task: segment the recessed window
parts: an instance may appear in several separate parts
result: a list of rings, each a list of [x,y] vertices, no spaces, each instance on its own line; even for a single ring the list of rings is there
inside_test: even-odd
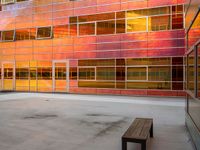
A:
[[[14,41],[14,30],[9,30],[11,31],[2,31],[2,33],[1,34],[3,35],[1,35],[2,37],[2,41]]]
[[[52,27],[41,27],[37,28],[37,39],[51,38],[52,36]]]

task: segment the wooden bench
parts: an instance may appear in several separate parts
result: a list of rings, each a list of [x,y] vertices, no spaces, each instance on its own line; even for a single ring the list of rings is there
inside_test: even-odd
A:
[[[150,133],[150,137],[153,137],[153,119],[149,118],[136,118],[129,128],[128,129],[124,134],[122,137],[122,150],[127,150],[127,142],[132,142],[139,143],[141,144],[141,148],[142,150],[146,150],[146,143]]]

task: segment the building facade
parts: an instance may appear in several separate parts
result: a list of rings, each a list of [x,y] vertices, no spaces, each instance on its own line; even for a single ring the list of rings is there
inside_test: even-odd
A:
[[[0,68],[0,90],[5,91],[55,92],[74,93],[101,94],[107,94],[167,96],[181,96],[185,95],[184,88],[185,53],[184,6],[184,0],[1,0],[0,13]]]
[[[199,102],[200,94],[200,1],[198,0],[191,0],[186,3],[186,32],[187,48],[186,55],[185,55],[187,59],[186,71],[187,83],[187,88],[186,93],[187,91],[186,110],[186,124],[189,130],[193,140],[197,149],[200,150],[200,100]]]

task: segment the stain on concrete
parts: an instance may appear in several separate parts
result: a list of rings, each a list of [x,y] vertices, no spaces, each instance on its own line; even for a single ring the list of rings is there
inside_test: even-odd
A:
[[[52,114],[37,114],[35,115],[24,117],[24,119],[42,119],[51,118],[55,118],[59,116]]]
[[[94,114],[96,113],[93,114],[93,113],[89,114],[86,114],[86,116],[95,117],[102,117],[111,116],[115,116],[113,115],[101,114],[96,114],[98,113]]]
[[[99,137],[106,135],[109,131],[113,131],[119,128],[122,128],[122,125],[126,123],[126,118],[124,118],[117,121],[111,122],[106,122],[105,124],[105,128],[104,128],[98,132],[95,136],[96,138]]]

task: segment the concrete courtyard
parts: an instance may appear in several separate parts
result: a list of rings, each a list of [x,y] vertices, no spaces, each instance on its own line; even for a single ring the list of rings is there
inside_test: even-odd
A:
[[[154,138],[148,141],[148,150],[194,150],[192,143],[185,126],[184,99],[178,98],[157,98],[117,96],[106,96],[59,94],[27,93],[0,93],[0,150],[121,150],[121,137],[133,120],[137,117],[149,117],[154,119]],[[128,144],[128,150],[140,150],[140,145],[136,144]]]

